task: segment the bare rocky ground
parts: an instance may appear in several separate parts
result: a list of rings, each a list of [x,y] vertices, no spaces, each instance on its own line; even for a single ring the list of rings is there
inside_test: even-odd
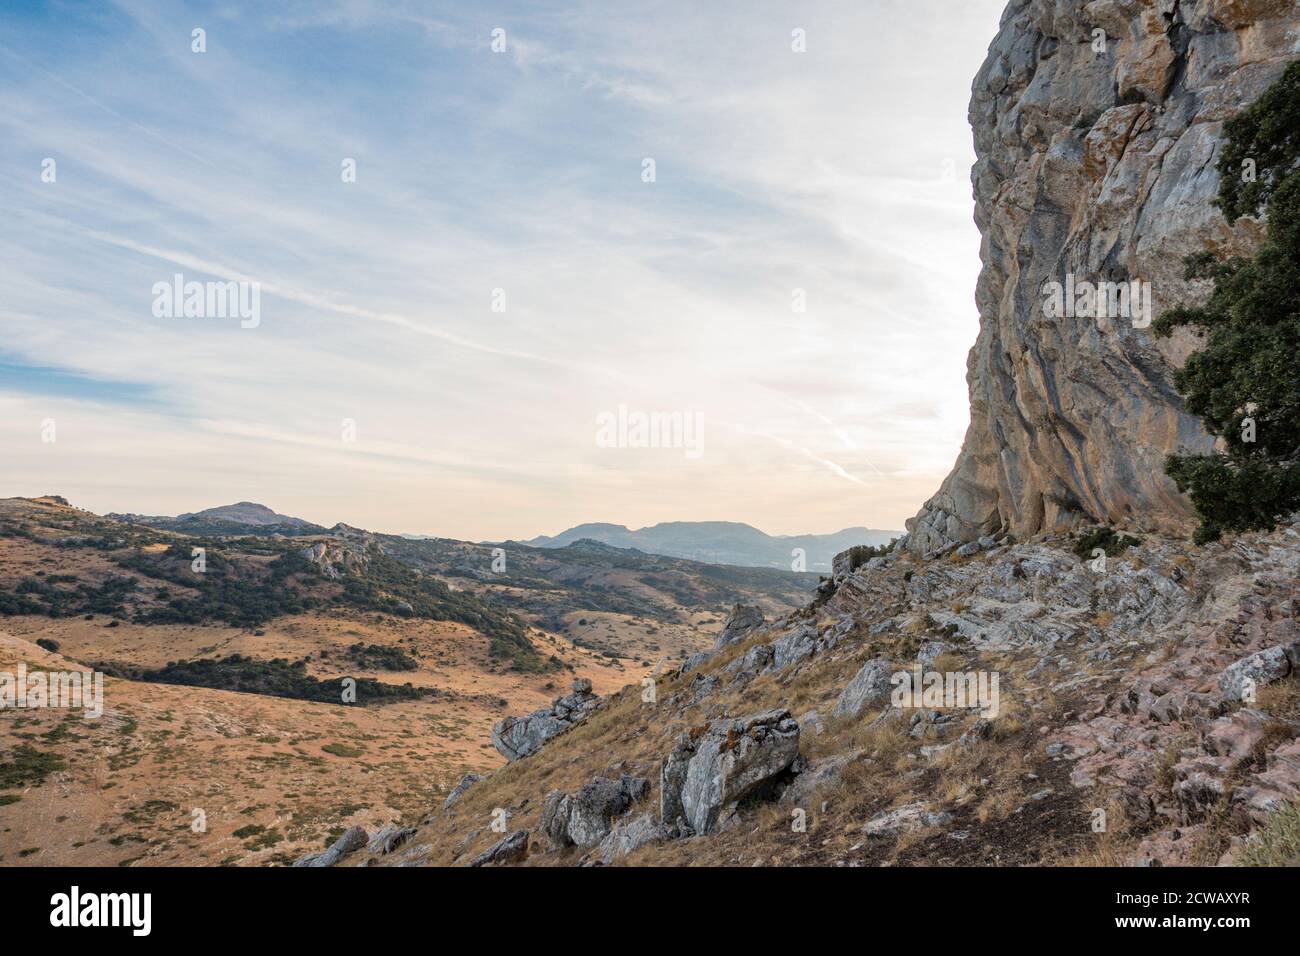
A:
[[[1068,536],[1042,536],[1023,544],[991,539],[921,558],[901,550],[850,571],[842,566],[817,603],[772,623],[728,628],[715,653],[603,699],[583,720],[464,790],[448,808],[435,807],[388,852],[342,855],[341,865],[807,864],[838,865],[1226,864],[1296,862],[1295,800],[1300,791],[1300,691],[1296,605],[1300,582],[1300,520],[1276,530],[1204,547],[1150,534],[1101,561],[1077,557]],[[920,664],[925,672],[998,675],[997,712],[950,706],[895,707],[889,676]]]

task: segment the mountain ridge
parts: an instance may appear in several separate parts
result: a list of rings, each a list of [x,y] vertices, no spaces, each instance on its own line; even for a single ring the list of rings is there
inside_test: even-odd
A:
[[[810,571],[829,571],[835,555],[857,545],[878,545],[887,543],[902,532],[852,526],[829,534],[770,535],[746,523],[722,521],[675,521],[659,523],[634,530],[620,524],[597,522],[580,524],[553,536],[540,535],[519,543],[534,547],[551,548],[568,546],[576,541],[587,539],[616,547],[710,563],[754,567],[790,568],[797,558],[796,549],[803,549],[804,567]]]
[[[192,534],[238,534],[245,533],[315,534],[325,532],[326,528],[300,518],[280,514],[265,505],[250,501],[240,501],[227,505],[222,505],[174,516],[149,515],[129,513],[108,513],[103,517],[113,520],[155,528]]]

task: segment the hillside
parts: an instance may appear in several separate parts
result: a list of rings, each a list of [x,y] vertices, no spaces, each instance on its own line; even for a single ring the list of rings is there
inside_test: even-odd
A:
[[[0,500],[0,672],[93,668],[106,674],[104,716],[92,719],[59,708],[0,712],[0,825],[7,831],[0,861],[7,864],[284,864],[351,824],[375,828],[418,818],[466,772],[488,772],[503,761],[490,742],[492,727],[506,715],[542,707],[573,679],[585,679],[601,695],[710,645],[727,608],[742,599],[783,614],[804,601],[817,577],[700,565],[615,550],[511,548],[507,574],[493,574],[491,548],[446,540],[409,542],[338,525],[331,533],[302,536],[197,536],[101,517],[50,498]],[[202,835],[189,829],[195,807],[210,821]],[[344,703],[344,677],[355,681],[355,704]],[[204,571],[195,571],[195,548],[203,548]]]
[[[204,535],[219,536],[253,534],[287,536],[324,533],[324,528],[299,518],[278,514],[266,506],[251,502],[239,502],[231,505],[220,506],[173,517],[132,514],[107,514],[108,519],[191,535]]]
[[[620,863],[643,865],[829,865],[1198,864],[1297,860],[1294,811],[1282,810],[1300,794],[1300,647],[1295,596],[1300,592],[1300,519],[1275,533],[1202,548],[1157,536],[1114,546],[1104,566],[1076,555],[1081,540],[1046,538],[1023,544],[989,541],[973,552],[924,561],[902,551],[839,575],[814,606],[748,632],[699,663],[658,677],[653,696],[632,685],[603,702],[586,720],[469,788],[453,807],[431,813],[392,856],[361,853],[349,861],[454,866],[494,860],[541,865]],[[929,674],[998,674],[992,695],[955,707],[942,699],[895,707],[890,675],[915,668]],[[505,831],[487,826],[505,811]]]
[[[596,523],[579,525],[552,537],[540,536],[524,543],[536,547],[563,547],[583,539],[598,541],[616,547],[709,563],[788,570],[792,567],[798,551],[803,551],[804,567],[809,572],[828,573],[835,555],[857,545],[882,545],[898,537],[901,533],[858,527],[823,535],[771,536],[747,524],[732,522],[666,522],[633,531],[621,525]]]

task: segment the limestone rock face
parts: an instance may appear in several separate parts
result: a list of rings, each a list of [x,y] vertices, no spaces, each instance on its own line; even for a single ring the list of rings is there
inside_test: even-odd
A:
[[[537,711],[522,717],[506,717],[496,723],[491,730],[491,740],[495,748],[511,762],[534,753],[548,740],[584,719],[601,701],[592,691],[590,679],[576,678],[572,685],[572,693],[554,700],[550,708]]]
[[[713,832],[725,812],[747,796],[763,789],[791,766],[798,754],[799,727],[787,711],[778,709],[743,718],[715,720],[698,735],[683,734],[661,768],[661,822],[670,826],[681,819],[698,835]]]
[[[468,865],[472,867],[477,867],[521,862],[527,858],[529,851],[529,831],[521,829],[510,834],[471,860]]]
[[[322,853],[305,856],[294,862],[292,866],[315,868],[334,866],[346,855],[366,845],[369,838],[367,832],[361,826],[353,826],[347,830],[329,847]]]
[[[588,847],[601,843],[611,832],[614,818],[624,815],[635,802],[645,796],[649,789],[649,781],[624,774],[619,780],[597,778],[581,787],[572,796],[559,791],[553,791],[545,797],[540,826],[556,848],[572,845]]]
[[[891,679],[894,667],[888,660],[878,658],[867,662],[857,673],[838,698],[833,714],[837,717],[845,716],[857,719],[867,707],[873,705],[882,705],[888,702],[893,685]]]
[[[761,609],[755,606],[736,604],[733,608],[718,637],[712,650],[716,652],[744,638],[753,631],[764,624],[765,619]]]
[[[922,554],[1002,530],[1023,537],[1088,521],[1181,533],[1193,523],[1190,506],[1163,472],[1163,458],[1173,450],[1204,454],[1213,445],[1198,419],[1188,415],[1172,385],[1172,374],[1195,345],[1188,334],[1157,340],[1144,325],[1175,304],[1200,301],[1208,290],[1183,280],[1183,257],[1199,250],[1248,255],[1263,237],[1261,223],[1245,218],[1230,228],[1215,206],[1223,122],[1257,97],[1300,53],[1300,0],[1011,0],[974,87],[970,110],[978,159],[972,173],[983,266],[976,293],[981,329],[967,362],[972,418],[958,462],[938,492],[909,523],[908,548]],[[1068,309],[1064,316],[1044,306],[1055,284],[1140,282],[1150,291],[1150,314],[1114,315],[1120,309]]]

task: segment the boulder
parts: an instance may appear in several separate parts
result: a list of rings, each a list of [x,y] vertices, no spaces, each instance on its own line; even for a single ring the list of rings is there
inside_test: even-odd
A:
[[[493,726],[491,733],[491,743],[508,761],[512,762],[537,751],[546,741],[567,729],[571,723],[560,719],[548,712],[536,712],[524,717],[506,717]]]
[[[680,671],[684,674],[698,667],[710,658],[712,655],[710,651],[699,651],[689,656],[681,666]]]
[[[1218,685],[1225,698],[1232,700],[1242,700],[1247,687],[1257,687],[1286,677],[1291,668],[1285,649],[1282,645],[1277,645],[1237,661],[1224,670],[1218,681]]]
[[[491,743],[508,761],[512,762],[535,752],[548,740],[584,719],[599,703],[599,697],[592,693],[590,679],[576,678],[573,682],[571,694],[555,699],[549,709],[536,711],[524,717],[506,717],[496,723],[491,730]]]
[[[529,831],[522,829],[513,832],[489,848],[472,859],[468,866],[475,867],[521,862],[528,857],[528,843]]]
[[[761,609],[756,606],[736,604],[732,609],[712,649],[714,653],[745,638],[748,634],[766,623]]]
[[[597,851],[602,864],[608,865],[643,846],[655,843],[664,842],[677,836],[675,829],[655,821],[650,813],[640,815],[631,821],[618,823],[602,841]]]
[[[756,677],[771,667],[774,656],[773,646],[769,644],[757,644],[747,649],[744,654],[726,667],[725,672],[736,674],[738,680],[747,681]]]
[[[559,791],[552,791],[544,800],[540,826],[555,847],[574,846],[590,847],[599,843],[611,832],[613,818],[625,814],[637,800],[643,798],[650,788],[647,779],[623,775],[619,780],[597,778],[582,786],[571,796]]]
[[[367,849],[371,854],[382,855],[389,854],[417,832],[417,827],[399,827],[391,823],[381,828],[367,843]]]
[[[368,835],[365,829],[359,826],[353,826],[347,830],[327,849],[323,853],[306,856],[296,861],[293,867],[328,867],[333,866],[346,855],[367,844]]]
[[[818,649],[819,633],[815,625],[805,622],[772,643],[772,668],[778,670],[792,665],[812,656]]]
[[[743,718],[714,720],[709,726],[681,735],[661,768],[661,820],[670,826],[681,817],[696,835],[712,832],[725,812],[733,810],[739,801],[775,785],[798,755],[799,727],[787,710],[778,709]]]
[[[889,700],[892,687],[891,677],[895,667],[885,658],[876,658],[866,663],[857,673],[843,691],[837,701],[832,716],[841,717],[858,718],[866,708],[883,704]]]
[[[951,814],[943,811],[933,812],[925,802],[915,802],[892,810],[883,812],[876,815],[863,826],[863,832],[872,837],[886,837],[917,830],[927,827],[943,825],[953,820]]]

